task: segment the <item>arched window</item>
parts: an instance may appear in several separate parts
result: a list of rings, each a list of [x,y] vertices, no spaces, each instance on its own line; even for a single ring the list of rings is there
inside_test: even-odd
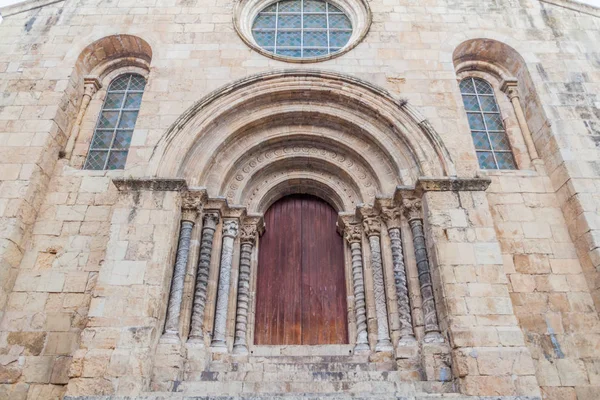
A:
[[[460,82],[460,88],[470,127],[471,133],[475,147],[480,169],[516,169],[516,165],[509,140],[505,130],[499,108],[491,85],[483,79],[468,77]]]
[[[146,83],[145,78],[137,74],[124,74],[113,80],[109,86],[100,115],[98,119],[86,161],[84,169],[97,170],[112,170],[124,168],[143,93]]]

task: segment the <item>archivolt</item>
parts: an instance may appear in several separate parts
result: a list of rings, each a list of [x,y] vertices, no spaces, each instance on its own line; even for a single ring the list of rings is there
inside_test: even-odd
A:
[[[320,193],[340,211],[351,211],[357,203],[372,203],[376,195],[391,195],[398,184],[412,185],[419,176],[455,176],[453,162],[438,136],[420,116],[404,102],[395,99],[387,92],[357,79],[333,73],[302,70],[288,70],[253,76],[236,82],[209,95],[186,111],[165,134],[154,149],[148,173],[152,176],[185,178],[191,186],[206,186],[210,196],[225,196],[232,204],[248,206],[250,212],[262,212],[281,193],[289,191]]]

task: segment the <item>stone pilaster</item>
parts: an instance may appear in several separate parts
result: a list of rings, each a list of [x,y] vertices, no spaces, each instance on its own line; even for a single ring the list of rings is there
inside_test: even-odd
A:
[[[360,224],[356,223],[347,225],[345,231],[345,237],[349,244],[351,252],[352,272],[357,330],[356,344],[354,349],[355,353],[367,352],[370,351],[368,340],[367,320],[366,313],[365,286],[363,266],[362,243],[362,230]]]
[[[251,259],[256,240],[258,230],[256,224],[247,223],[241,226],[240,235],[241,248],[237,298],[235,337],[234,343],[233,353],[243,355],[248,354],[247,337],[247,330],[249,309],[250,291]]]
[[[387,227],[391,243],[395,287],[396,289],[400,326],[400,338],[399,345],[412,344],[416,342],[413,325],[410,305],[406,271],[404,261],[404,256],[402,246],[401,225],[401,219],[402,211],[400,207],[385,207],[382,211],[382,218]]]
[[[231,275],[231,271],[233,259],[234,241],[238,233],[238,221],[235,219],[229,219],[224,221],[223,228],[223,238],[219,277],[218,290],[215,314],[215,319],[213,337],[211,347],[216,351],[223,352],[227,352],[226,337],[226,331]]]
[[[363,225],[365,233],[368,237],[370,246],[375,300],[375,304],[377,319],[377,332],[378,334],[376,348],[376,352],[391,352],[393,348],[390,338],[386,298],[381,251],[381,241],[380,237],[381,227],[381,221],[379,216],[372,214],[367,214],[363,219]]]
[[[213,246],[213,241],[216,228],[219,222],[219,214],[216,212],[209,212],[204,214],[200,248],[200,253],[197,270],[191,320],[191,327],[188,342],[191,343],[204,344],[203,340],[204,336],[203,332],[204,314],[207,298],[207,294],[210,264]]]
[[[182,201],[182,212],[181,223],[178,246],[170,292],[164,333],[160,341],[180,341],[179,325],[183,295],[184,282],[190,249],[190,243],[192,231],[199,212],[202,205],[203,198],[200,193],[192,192],[188,192],[184,194]]]

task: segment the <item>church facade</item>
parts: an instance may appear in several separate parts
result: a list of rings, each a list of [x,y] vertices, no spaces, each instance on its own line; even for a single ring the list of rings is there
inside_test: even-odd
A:
[[[0,322],[0,399],[263,399],[286,398],[598,400],[600,388],[600,9],[567,0],[29,0],[0,10]]]

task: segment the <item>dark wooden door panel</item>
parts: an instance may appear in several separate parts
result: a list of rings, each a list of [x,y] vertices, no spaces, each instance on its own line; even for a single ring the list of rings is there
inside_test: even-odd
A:
[[[337,215],[334,209],[321,199],[306,195],[292,195],[279,200],[265,214],[266,230],[260,241],[257,292],[255,343],[264,345],[299,344],[310,345],[348,343],[348,334],[343,252],[343,242],[336,230]]]

